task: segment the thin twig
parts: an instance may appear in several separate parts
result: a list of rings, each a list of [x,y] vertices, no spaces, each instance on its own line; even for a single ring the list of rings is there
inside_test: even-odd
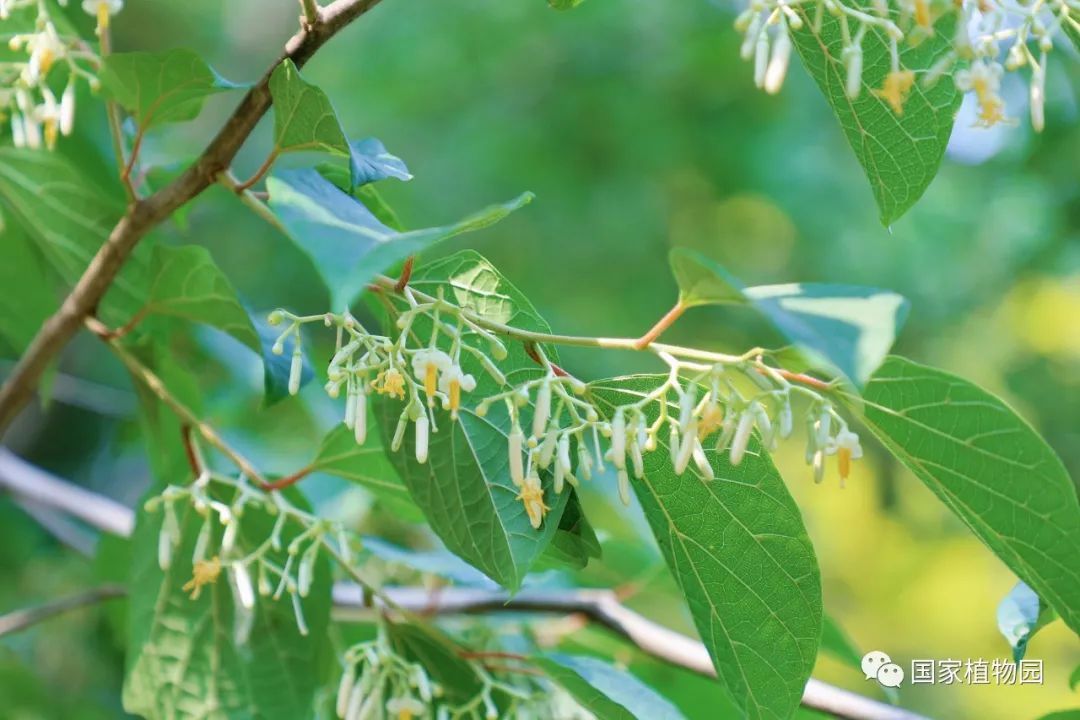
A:
[[[121,585],[109,584],[40,605],[13,611],[0,617],[0,637],[20,631],[64,613],[124,596],[127,590]]]
[[[247,180],[238,184],[234,189],[235,192],[240,193],[249,189],[262,179],[271,168],[279,155],[279,151],[276,148],[269,153],[267,157],[251,177]]]
[[[220,131],[191,166],[174,181],[149,197],[134,200],[120,219],[58,311],[46,320],[20,359],[13,373],[0,388],[0,437],[33,395],[49,363],[78,331],[86,318],[92,314],[138,243],[148,232],[206,189],[228,168],[236,154],[271,104],[269,77],[283,59],[289,58],[299,67],[306,63],[324,44],[345,27],[377,5],[381,0],[337,0],[320,9],[318,23],[302,30],[288,41],[282,54],[246,94]]]
[[[437,594],[423,587],[383,588],[374,599],[365,595],[366,579],[350,566],[343,564],[343,568],[361,584],[337,583],[333,595],[336,619],[343,621],[367,621],[389,609],[412,614],[466,615],[509,612],[582,616],[625,639],[646,654],[675,666],[709,677],[716,676],[706,648],[700,642],[669,629],[622,605],[614,591],[601,589],[557,590],[525,590],[511,597],[500,591],[465,588],[441,588]],[[127,536],[134,524],[133,511],[47,474],[0,448],[0,486],[19,491],[44,485],[53,490],[44,497],[36,493],[35,499],[68,512],[107,532]],[[924,716],[809,678],[802,699],[803,706],[850,720],[927,720]],[[124,522],[117,522],[116,514],[126,515]],[[87,502],[87,496],[96,497],[96,501]],[[335,553],[340,565],[345,560]]]
[[[87,324],[93,332],[101,337],[135,377],[141,382],[163,402],[186,424],[194,430],[212,446],[228,458],[255,484],[265,487],[267,483],[260,473],[251,462],[238,451],[231,447],[213,428],[203,421],[191,410],[172,394],[161,379],[141,362],[118,342],[107,338],[103,333],[106,329],[95,318],[87,318]]]

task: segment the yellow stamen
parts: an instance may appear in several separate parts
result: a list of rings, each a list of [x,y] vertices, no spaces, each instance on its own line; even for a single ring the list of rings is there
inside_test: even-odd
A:
[[[846,480],[850,474],[852,455],[852,451],[846,447],[840,447],[837,451],[838,467],[840,476],[842,480]]]
[[[915,20],[918,25],[924,28],[931,28],[931,20],[929,3],[925,0],[915,0]]]
[[[202,586],[215,583],[221,572],[221,563],[219,558],[216,556],[208,560],[203,560],[199,561],[194,564],[192,578],[181,588],[185,592],[190,592],[190,597],[194,600],[198,598],[201,592]]]
[[[532,526],[535,530],[539,528],[545,515],[550,509],[543,501],[543,490],[538,481],[532,481],[526,480],[519,493],[515,499],[521,500],[523,504]]]
[[[39,63],[40,71],[43,75],[48,73],[52,66],[55,60],[55,54],[50,48],[44,48],[40,51],[39,58]]]
[[[429,399],[433,397],[436,391],[437,383],[437,373],[438,369],[434,362],[430,362],[426,364],[425,374],[425,378],[424,382],[425,392]]]
[[[400,399],[404,398],[405,390],[405,383],[404,376],[393,367],[385,371],[380,372],[376,379],[375,389],[378,393],[397,397]]]
[[[903,106],[914,83],[915,76],[913,71],[907,71],[892,71],[886,77],[881,89],[873,91],[874,95],[884,100],[889,104],[896,115],[903,115]]]
[[[449,384],[449,406],[452,411],[457,411],[460,407],[460,403],[461,387],[460,382],[456,379],[452,379]]]
[[[723,425],[724,413],[718,405],[712,404],[708,404],[705,408],[700,417],[697,425],[697,435],[699,440],[703,440],[716,431]]]
[[[101,31],[107,30],[109,26],[110,18],[108,3],[102,0],[98,2],[97,11],[97,19],[98,29]]]
[[[44,136],[46,145],[49,150],[53,150],[56,144],[58,135],[58,128],[57,123],[54,119],[50,118],[44,122]]]

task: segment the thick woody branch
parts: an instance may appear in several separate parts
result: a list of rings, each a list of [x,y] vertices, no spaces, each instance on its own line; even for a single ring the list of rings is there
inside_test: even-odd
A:
[[[709,677],[716,674],[706,649],[700,642],[669,629],[622,605],[614,591],[590,589],[546,591],[523,591],[511,597],[500,591],[464,588],[445,588],[435,592],[422,588],[382,588],[390,607],[423,615],[469,615],[507,612],[580,616],[622,637],[646,654],[666,663]],[[105,532],[125,536],[132,532],[133,512],[122,504],[87,491],[48,474],[0,447],[0,488],[6,488],[20,496],[64,511]],[[807,681],[802,700],[802,706],[851,720],[926,720],[923,716],[874,700],[812,678]],[[343,621],[372,619],[383,608],[371,604],[360,586],[350,583],[338,583],[334,588],[335,617]]]
[[[86,318],[94,314],[99,303],[137,244],[148,232],[206,189],[228,168],[239,150],[271,104],[269,80],[274,69],[287,57],[301,67],[327,41],[354,20],[378,4],[379,0],[338,0],[319,9],[317,22],[309,23],[288,41],[281,56],[248,92],[211,142],[193,164],[173,182],[147,198],[134,200],[112,231],[58,311],[45,322],[0,390],[0,437],[33,395],[48,364],[77,332]]]

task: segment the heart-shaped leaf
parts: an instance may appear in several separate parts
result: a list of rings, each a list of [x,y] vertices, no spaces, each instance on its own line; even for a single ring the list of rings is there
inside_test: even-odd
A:
[[[570,493],[554,494],[548,472],[542,473],[546,504],[551,507],[539,530],[532,527],[510,475],[508,445],[510,418],[499,402],[483,418],[464,404],[456,423],[442,409],[435,412],[437,432],[431,433],[427,463],[416,462],[414,430],[410,422],[400,449],[390,455],[410,493],[446,547],[508,589],[516,590],[557,532]],[[447,299],[486,319],[537,332],[551,331],[526,298],[477,253],[466,251],[422,267],[413,273],[410,286],[434,296],[443,291]],[[508,356],[498,364],[511,385],[541,376],[541,371],[518,342],[507,346]],[[469,396],[482,399],[505,389],[490,376],[472,353],[461,353],[462,369],[476,378],[476,388]],[[387,447],[404,406],[398,400],[382,399],[375,405]],[[431,321],[419,315],[411,326],[417,338],[431,337]],[[487,341],[467,332],[462,341],[488,352]],[[555,358],[554,350],[546,349],[548,358]]]
[[[164,123],[189,121],[198,116],[207,97],[220,92],[245,87],[231,82],[221,77],[195,52],[185,49],[176,49],[160,53],[134,52],[111,54],[106,57],[101,76],[102,85],[115,101],[132,114],[137,125],[142,131]]]

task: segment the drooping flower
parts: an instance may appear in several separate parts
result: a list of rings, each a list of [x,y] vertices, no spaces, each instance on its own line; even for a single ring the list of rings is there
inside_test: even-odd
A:
[[[201,592],[201,588],[205,585],[215,583],[219,576],[222,568],[220,558],[216,556],[208,560],[200,560],[194,563],[192,578],[182,586],[182,591],[189,592],[192,600],[197,599]]]
[[[447,396],[447,404],[452,418],[456,418],[461,404],[461,391],[470,392],[476,388],[476,379],[470,374],[466,374],[459,365],[453,364],[443,371],[439,379],[439,390]]]
[[[531,524],[534,529],[539,529],[545,515],[550,508],[544,502],[544,492],[538,476],[534,470],[525,477],[519,493],[516,498],[522,502]]]
[[[417,351],[413,356],[412,365],[414,374],[417,379],[423,383],[424,389],[430,405],[434,404],[434,396],[438,387],[439,374],[448,370],[453,363],[449,355],[442,351],[434,348]]]
[[[858,435],[850,430],[844,429],[838,433],[835,440],[835,444],[839,473],[842,481],[846,480],[850,473],[851,460],[861,458],[863,454]]]
[[[123,7],[123,0],[83,0],[82,5],[82,9],[87,13],[96,17],[99,32],[109,27],[109,18],[121,11]]]
[[[393,396],[403,400],[405,393],[405,378],[402,373],[395,368],[391,367],[379,373],[374,384],[374,388],[377,393]]]
[[[387,702],[386,708],[388,712],[399,720],[411,720],[424,714],[426,710],[426,706],[418,699],[408,696],[401,696],[393,698]]]

